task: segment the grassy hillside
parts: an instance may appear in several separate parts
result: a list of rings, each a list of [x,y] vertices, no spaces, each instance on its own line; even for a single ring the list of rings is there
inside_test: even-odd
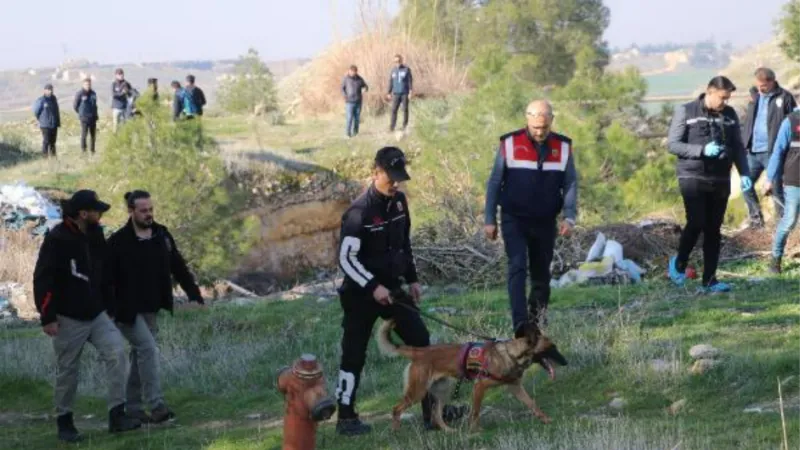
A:
[[[759,270],[749,266],[725,266],[740,275],[734,295],[696,296],[693,287],[675,289],[658,282],[635,288],[604,287],[557,290],[554,294],[549,333],[570,362],[552,383],[539,369],[530,369],[523,383],[554,422],[543,426],[503,389],[493,390],[484,403],[481,434],[468,434],[463,428],[451,435],[421,431],[417,406],[399,433],[390,430],[387,414],[401,394],[400,374],[405,361],[382,358],[371,343],[360,395],[360,411],[376,426],[371,437],[347,439],[336,436],[331,422],[322,425],[318,442],[321,449],[662,449],[775,449],[781,442],[781,420],[777,408],[777,380],[781,380],[790,448],[800,446],[800,389],[797,348],[800,331],[796,265],[788,277],[758,280]],[[291,302],[254,304],[245,306],[215,305],[207,310],[179,310],[174,317],[160,316],[163,373],[168,399],[180,417],[174,424],[146,429],[120,436],[111,436],[105,431],[104,380],[94,350],[86,348],[77,411],[79,427],[89,439],[80,449],[275,449],[281,444],[282,399],[274,387],[276,370],[306,351],[317,354],[325,368],[329,392],[333,392],[338,364],[341,312],[337,302],[319,302],[315,298]],[[53,364],[51,344],[38,328],[0,329],[0,441],[5,449],[57,449],[51,410]],[[447,320],[494,335],[505,336],[511,327],[504,291],[485,291],[446,295],[435,290],[428,292],[425,306],[453,306],[461,313]],[[690,375],[689,347],[704,342],[722,350],[718,366],[703,375]],[[434,342],[459,342],[468,339],[430,322]],[[683,399],[685,405],[673,415],[667,408]],[[614,398],[625,399],[621,410],[608,406]],[[469,389],[465,388],[460,401],[467,402]],[[761,408],[762,413],[745,412],[746,408]]]

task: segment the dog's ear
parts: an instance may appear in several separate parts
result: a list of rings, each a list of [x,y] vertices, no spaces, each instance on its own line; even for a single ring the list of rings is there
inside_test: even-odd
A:
[[[525,326],[525,337],[529,340],[532,345],[536,345],[542,335],[541,331],[537,325],[533,323],[530,323]]]

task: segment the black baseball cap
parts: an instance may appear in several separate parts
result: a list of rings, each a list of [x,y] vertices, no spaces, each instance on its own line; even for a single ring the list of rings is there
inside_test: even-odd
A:
[[[375,159],[375,165],[387,172],[391,180],[395,182],[403,182],[411,179],[406,169],[406,160],[403,151],[396,147],[384,147],[377,151]]]
[[[75,192],[69,201],[70,208],[76,213],[83,210],[88,211],[106,212],[110,209],[110,205],[99,200],[98,195],[93,190],[81,190],[76,192]]]

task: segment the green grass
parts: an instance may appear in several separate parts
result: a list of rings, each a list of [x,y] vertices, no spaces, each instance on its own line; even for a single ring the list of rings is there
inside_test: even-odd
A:
[[[719,296],[697,296],[693,287],[674,289],[656,281],[637,287],[572,288],[554,291],[548,333],[569,360],[553,383],[536,367],[528,372],[524,385],[555,422],[543,426],[503,389],[492,390],[484,403],[483,433],[473,435],[463,430],[451,435],[420,431],[418,405],[398,433],[391,430],[386,416],[400,395],[403,360],[382,358],[371,343],[360,393],[360,411],[376,426],[372,437],[348,439],[337,437],[330,422],[320,427],[319,448],[334,449],[559,449],[576,448],[621,449],[710,448],[777,448],[782,437],[778,413],[743,413],[748,406],[777,400],[777,379],[786,380],[782,387],[785,402],[800,397],[797,344],[800,338],[797,272],[782,278],[770,278],[757,283],[737,280],[734,294]],[[80,448],[125,449],[269,449],[280,447],[283,399],[274,386],[276,370],[305,352],[317,353],[326,371],[329,392],[333,392],[338,365],[341,313],[338,302],[319,303],[312,299],[280,303],[262,303],[250,306],[215,305],[205,311],[178,311],[174,317],[160,317],[163,377],[168,401],[180,416],[175,424],[112,437],[105,431],[102,370],[91,347],[84,353],[77,416],[91,414],[95,417],[78,421],[89,441]],[[6,449],[58,449],[52,421],[34,418],[51,412],[53,357],[49,341],[33,329],[0,330],[0,439]],[[511,326],[504,291],[489,290],[457,296],[429,295],[427,306],[453,306],[469,313],[448,320],[489,334],[503,336]],[[722,350],[721,365],[703,376],[690,375],[690,346],[706,342]],[[786,410],[790,449],[800,445],[800,410]],[[434,342],[457,342],[467,340],[434,323],[429,324]],[[656,373],[649,367],[653,359],[664,359],[672,368],[666,373]],[[681,398],[688,404],[677,416],[668,415],[664,409]],[[616,395],[628,401],[623,411],[612,411],[607,405]],[[755,265],[725,268],[754,273]],[[465,387],[460,399],[467,402],[469,389]],[[247,419],[250,414],[262,414],[260,419]]]

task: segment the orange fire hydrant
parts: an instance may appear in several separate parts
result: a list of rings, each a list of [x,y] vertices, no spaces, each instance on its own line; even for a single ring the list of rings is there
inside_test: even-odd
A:
[[[278,372],[277,387],[285,396],[285,410],[283,434],[284,440],[282,450],[314,450],[316,443],[316,433],[318,422],[329,419],[336,410],[335,402],[328,396],[325,386],[325,380],[321,365],[317,361],[315,356],[310,354],[303,354],[292,366],[283,368]]]

